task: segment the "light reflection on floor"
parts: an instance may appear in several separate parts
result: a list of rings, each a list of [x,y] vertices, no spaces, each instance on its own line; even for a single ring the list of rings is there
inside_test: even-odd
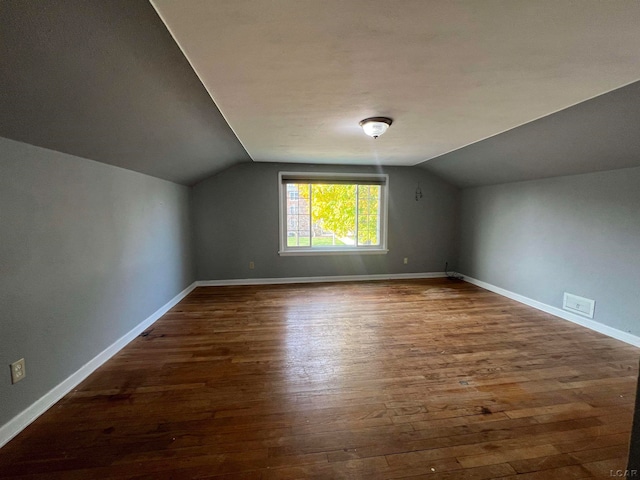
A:
[[[372,313],[367,320],[360,317],[354,317],[352,308],[337,302],[334,294],[330,301],[318,290],[295,305],[287,305],[286,310],[285,356],[286,360],[285,373],[288,393],[296,393],[299,387],[308,390],[311,383],[314,390],[338,390],[343,386],[345,375],[349,374],[349,366],[355,363],[370,361],[366,346],[377,329],[367,328],[366,324],[378,321]],[[359,333],[356,339],[354,335],[354,330]]]

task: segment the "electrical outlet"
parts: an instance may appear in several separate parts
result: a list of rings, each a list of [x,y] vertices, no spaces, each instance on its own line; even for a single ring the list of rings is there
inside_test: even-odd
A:
[[[14,384],[21,380],[26,376],[25,363],[24,357],[23,358],[15,362],[10,365],[11,371],[11,378],[12,384]]]
[[[403,263],[406,264],[408,264],[408,257],[404,257]]]
[[[255,265],[253,261],[250,261],[249,264],[249,269],[254,269],[255,267]]]

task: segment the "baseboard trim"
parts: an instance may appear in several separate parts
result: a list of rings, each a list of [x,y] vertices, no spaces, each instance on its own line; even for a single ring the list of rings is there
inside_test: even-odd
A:
[[[220,286],[251,285],[287,284],[302,283],[316,283],[339,282],[366,281],[378,280],[409,279],[440,278],[446,277],[445,272],[428,272],[424,273],[377,274],[363,275],[327,276],[301,277],[265,278],[234,279],[220,280],[198,281],[197,286]]]
[[[190,293],[196,286],[198,282],[194,282],[159,309],[92,359],[78,370],[4,425],[0,427],[0,448],[6,444],[80,383],[161,317]]]
[[[315,283],[381,280],[405,279],[440,278],[446,277],[445,272],[428,272],[420,273],[356,275],[336,276],[266,278],[215,280],[194,282],[159,309],[91,360],[78,370],[0,428],[0,448],[6,444],[102,365],[189,294],[193,289],[199,286],[263,285],[272,284]],[[472,284],[571,322],[640,348],[640,337],[579,316],[474,278],[464,275],[464,280]]]
[[[470,283],[498,294],[519,302],[555,316],[590,329],[634,346],[640,347],[640,337],[631,334],[569,312],[532,299],[474,278],[464,275],[464,280]]]

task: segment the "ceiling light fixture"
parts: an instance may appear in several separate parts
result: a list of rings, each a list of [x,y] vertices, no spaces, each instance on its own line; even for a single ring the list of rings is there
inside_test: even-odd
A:
[[[374,138],[374,139],[385,133],[388,128],[392,123],[392,119],[387,117],[370,117],[359,122],[359,124],[363,129],[365,134]]]

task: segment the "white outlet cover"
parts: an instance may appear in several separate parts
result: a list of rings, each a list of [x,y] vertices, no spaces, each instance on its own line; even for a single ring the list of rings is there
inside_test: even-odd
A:
[[[25,360],[23,358],[15,362],[10,365],[11,371],[11,377],[12,385],[23,379],[26,375]]]

